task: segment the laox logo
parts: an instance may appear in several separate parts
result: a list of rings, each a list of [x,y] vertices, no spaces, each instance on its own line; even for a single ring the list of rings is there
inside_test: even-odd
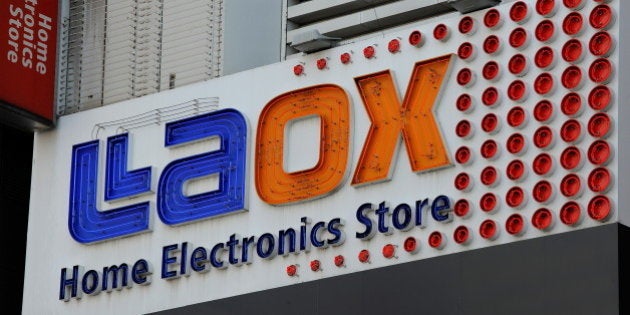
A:
[[[350,112],[348,96],[338,85],[324,84],[288,92],[273,99],[264,107],[258,122],[255,149],[255,183],[259,198],[270,204],[280,205],[308,200],[330,193],[342,183],[347,170],[350,132]],[[169,123],[165,127],[165,147],[173,147],[211,137],[220,138],[220,149],[172,161],[162,171],[159,179],[156,200],[158,216],[164,224],[176,225],[244,210],[247,149],[247,126],[244,116],[235,109],[226,109]],[[418,172],[440,168],[451,164],[434,115],[434,105],[438,100],[442,84],[449,72],[452,55],[447,55],[415,64],[404,98],[401,103],[390,72],[386,71],[355,78],[356,85],[371,121],[371,125],[352,179],[352,185],[368,184],[389,179],[392,162],[401,134],[407,149],[412,170]],[[149,230],[150,214],[150,202],[143,202],[102,212],[97,207],[97,193],[99,162],[99,140],[78,144],[73,147],[69,211],[69,231],[73,238],[80,243],[92,243],[142,232]],[[150,193],[152,172],[150,167],[133,170],[127,170],[128,133],[108,137],[105,167],[105,186],[104,199],[108,201]],[[284,126],[292,120],[315,115],[321,119],[320,149],[318,162],[313,168],[289,173],[283,169]],[[183,192],[185,182],[218,173],[219,189],[190,196]]]

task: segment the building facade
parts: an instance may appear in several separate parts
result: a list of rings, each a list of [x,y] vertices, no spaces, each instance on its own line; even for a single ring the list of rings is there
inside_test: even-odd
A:
[[[64,313],[178,314],[183,313],[331,313],[369,314],[378,312],[448,314],[622,314],[626,308],[624,244],[628,237],[623,158],[630,126],[624,124],[626,23],[621,18],[630,7],[618,0],[428,1],[238,1],[198,0],[175,3],[154,0],[64,1],[50,7],[17,0],[8,3],[7,59],[3,65],[15,79],[2,80],[3,114],[1,184],[19,175],[15,192],[0,184],[3,201],[13,213],[28,213],[22,307],[23,314]],[[54,34],[58,47],[42,51]],[[32,68],[28,67],[30,44],[34,47]],[[56,57],[54,66],[36,61]],[[19,251],[22,243],[11,243]]]

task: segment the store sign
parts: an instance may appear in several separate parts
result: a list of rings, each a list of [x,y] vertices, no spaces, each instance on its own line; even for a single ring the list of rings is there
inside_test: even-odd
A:
[[[537,6],[538,1],[517,1],[464,15],[455,15],[392,32],[389,36],[364,40],[255,69],[62,117],[54,131],[36,133],[24,296],[35,303],[23,306],[25,313],[148,313],[331,277],[623,221],[619,158],[624,153],[619,135],[626,127],[618,90],[623,83],[618,44],[625,41],[610,14],[619,11],[620,2],[583,1],[582,6],[568,7],[564,4]]]
[[[271,204],[286,204],[320,197],[331,192],[341,184],[347,172],[350,122],[350,110],[346,92],[337,85],[321,85],[285,93],[275,98],[265,106],[259,121],[256,142],[255,184],[260,198]],[[247,149],[247,124],[241,112],[228,109],[169,123],[165,127],[165,147],[179,146],[211,137],[220,137],[221,146],[218,150],[173,161],[165,167],[159,179],[157,195],[157,211],[162,222],[173,226],[244,210]],[[397,92],[389,71],[356,78],[364,104],[372,119],[372,124],[353,178],[353,184],[365,184],[387,179],[401,133],[414,171],[426,171],[451,164],[432,110],[441,88],[442,79],[448,74],[451,55],[416,64],[402,105],[397,102]],[[150,203],[144,202],[102,212],[97,207],[97,189],[99,168],[99,140],[95,140],[73,146],[69,215],[69,230],[74,239],[82,243],[91,243],[128,235],[149,230]],[[133,197],[151,191],[152,168],[148,167],[130,171],[127,166],[128,134],[108,137],[106,157],[104,201]],[[290,121],[314,115],[322,120],[318,165],[311,169],[289,173],[283,169],[284,127]],[[220,186],[216,191],[187,197],[184,192],[185,182],[218,173]],[[369,166],[376,155],[382,164],[377,171]],[[196,209],[192,215],[189,209]]]
[[[6,0],[0,6],[0,19],[2,23],[0,35],[0,101],[16,108],[20,112],[24,112],[50,122],[54,121],[55,83],[56,72],[58,9],[58,1],[18,0]]]

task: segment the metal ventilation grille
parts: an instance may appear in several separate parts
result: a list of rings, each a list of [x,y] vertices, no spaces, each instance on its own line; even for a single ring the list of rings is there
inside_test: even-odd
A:
[[[223,0],[190,0],[186,1],[165,1],[165,14],[164,19],[162,69],[160,90],[164,90],[220,76],[221,72],[222,39],[223,33],[222,25],[223,15]]]
[[[456,10],[445,0],[319,0],[317,1],[290,1],[287,12],[288,27],[287,36],[287,56],[299,51],[295,49],[295,42],[299,41],[302,35],[312,31],[316,31],[324,36],[345,40],[415,21],[444,14]]]
[[[68,17],[63,21],[62,46],[62,60],[60,68],[58,98],[58,114],[63,115],[109,104],[220,76],[223,0],[198,0],[180,1],[148,0],[71,0]]]

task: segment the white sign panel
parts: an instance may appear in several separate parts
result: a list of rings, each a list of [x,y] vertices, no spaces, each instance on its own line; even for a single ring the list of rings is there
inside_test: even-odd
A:
[[[63,117],[55,130],[36,134],[24,298],[24,313],[103,314],[132,314],[152,312],[278,287],[606,224],[618,221],[618,70],[619,2],[575,1],[571,2],[519,1],[465,15],[455,14],[361,41],[249,71]]]

